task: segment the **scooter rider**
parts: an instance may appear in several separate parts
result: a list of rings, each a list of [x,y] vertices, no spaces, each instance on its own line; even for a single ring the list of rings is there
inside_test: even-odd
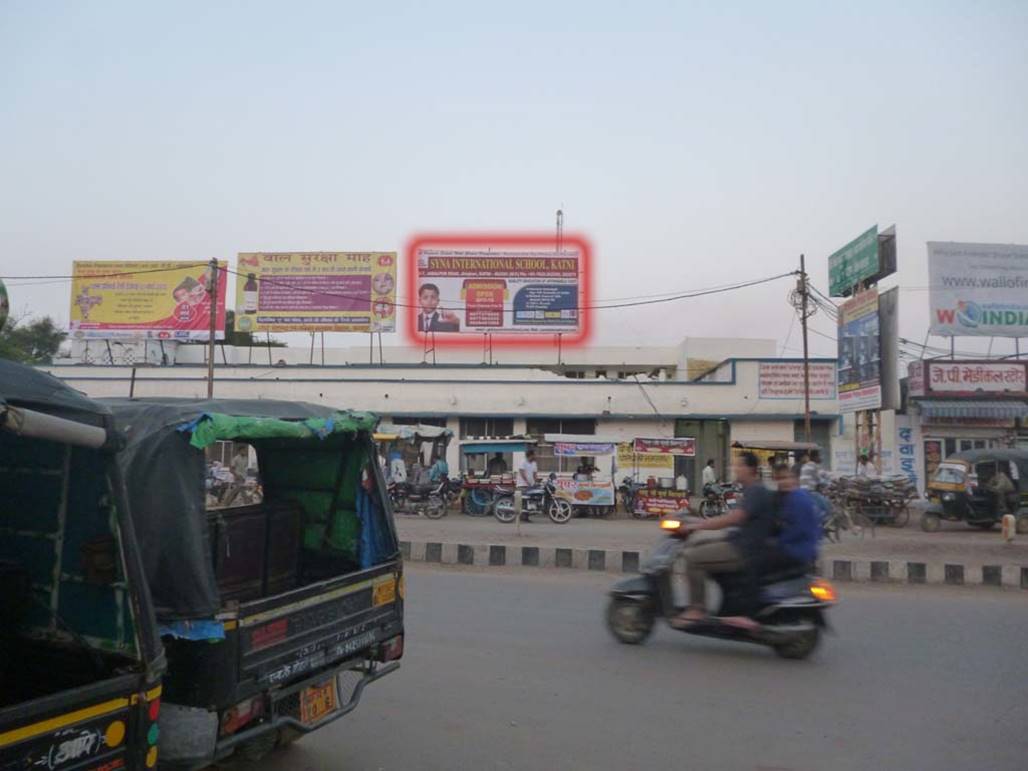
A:
[[[774,478],[778,488],[777,501],[777,535],[774,542],[766,544],[755,556],[755,571],[756,575],[795,568],[808,568],[817,558],[818,544],[821,536],[820,515],[812,494],[802,487],[795,469],[783,464],[774,467]]]
[[[672,621],[672,625],[680,628],[704,619],[706,615],[706,584],[708,573],[732,572],[744,574],[746,602],[745,615],[722,618],[722,622],[742,628],[754,628],[760,625],[751,617],[755,611],[758,587],[755,559],[772,533],[775,513],[773,494],[761,483],[759,472],[759,459],[751,452],[743,452],[735,459],[734,470],[736,481],[743,486],[742,505],[726,514],[683,526],[690,532],[704,530],[722,530],[726,528],[738,528],[723,537],[705,540],[684,548],[683,555],[687,561],[687,577],[689,588],[689,607]]]

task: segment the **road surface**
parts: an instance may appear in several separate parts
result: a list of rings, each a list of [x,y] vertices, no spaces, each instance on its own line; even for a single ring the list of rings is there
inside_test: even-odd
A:
[[[917,770],[1028,769],[1028,596],[1016,591],[842,586],[842,602],[832,615],[837,631],[808,662],[783,661],[766,649],[690,637],[663,627],[642,647],[621,646],[606,633],[602,620],[608,578],[601,576],[408,566],[408,650],[401,671],[370,687],[355,713],[250,767],[265,771],[336,771],[494,769],[746,769],[756,771],[847,769]]]

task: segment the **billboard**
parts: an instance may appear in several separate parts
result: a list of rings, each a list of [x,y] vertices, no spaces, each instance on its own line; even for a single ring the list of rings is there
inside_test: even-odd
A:
[[[480,346],[487,334],[489,344],[501,347],[538,346],[541,339],[571,347],[586,343],[589,331],[589,276],[590,248],[585,238],[567,235],[558,250],[551,234],[423,234],[412,239],[407,245],[406,295],[412,299],[405,330],[410,341],[421,344],[429,337],[434,345],[455,347]]]
[[[617,449],[616,464],[619,473],[632,473],[637,477],[641,474],[667,477],[673,476],[674,468],[674,456],[669,454],[644,454],[636,453],[633,442],[618,443]]]
[[[419,252],[417,264],[416,324],[418,332],[485,333],[577,333],[579,326],[579,254],[576,250],[552,251],[505,251],[424,249]]]
[[[802,362],[784,361],[760,361],[758,373],[758,399],[803,399],[805,390],[804,375],[804,366]],[[837,398],[836,363],[821,362],[810,362],[809,366],[810,400],[833,400]]]
[[[866,281],[875,281],[896,272],[896,247],[895,226],[891,226],[880,233],[876,225],[834,253],[829,258],[829,295],[834,296],[849,296],[856,285]]]
[[[187,261],[74,261],[69,328],[72,337],[77,339],[150,338],[177,340],[209,340],[211,300],[206,290],[209,266],[207,262]],[[224,339],[227,264],[219,262],[215,317],[216,339]]]
[[[239,254],[236,279],[236,328],[243,332],[393,332],[396,327],[396,274],[397,254],[392,252],[258,252]]]
[[[840,413],[881,408],[880,352],[880,334],[878,308],[878,294],[875,288],[857,294],[839,307],[838,348],[838,394]]]
[[[930,284],[930,333],[942,336],[1028,337],[1028,246],[1018,245],[927,242]]]

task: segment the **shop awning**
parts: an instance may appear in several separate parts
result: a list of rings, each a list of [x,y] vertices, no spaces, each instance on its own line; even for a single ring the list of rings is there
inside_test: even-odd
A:
[[[1008,420],[1028,417],[1028,403],[1015,401],[1003,401],[999,400],[987,401],[983,400],[967,401],[926,401],[919,401],[923,417],[930,419],[942,418],[947,419],[975,419]]]

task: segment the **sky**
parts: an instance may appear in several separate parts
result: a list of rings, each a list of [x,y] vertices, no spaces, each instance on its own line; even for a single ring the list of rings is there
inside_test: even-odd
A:
[[[699,289],[793,271],[804,252],[813,285],[827,292],[827,256],[871,226],[896,225],[899,271],[881,286],[900,286],[900,335],[922,342],[928,323],[926,241],[1028,243],[1028,2],[695,3],[691,2],[348,3],[344,2],[0,2],[0,276],[69,274],[73,259],[229,259],[241,251],[400,250],[413,232],[465,230],[553,231],[555,209],[564,210],[566,231],[588,236],[595,248],[595,296],[601,300]],[[792,283],[786,279],[757,287],[669,304],[597,312],[594,344],[672,344],[687,336],[774,337],[785,355],[799,353],[799,333],[786,299]],[[69,284],[7,281],[13,309],[68,320]],[[822,314],[812,319],[812,352],[835,355],[833,322]],[[958,351],[984,351],[987,341],[959,339]],[[333,335],[332,345],[358,344],[364,336]],[[995,341],[993,354],[1014,349],[1010,341]]]

